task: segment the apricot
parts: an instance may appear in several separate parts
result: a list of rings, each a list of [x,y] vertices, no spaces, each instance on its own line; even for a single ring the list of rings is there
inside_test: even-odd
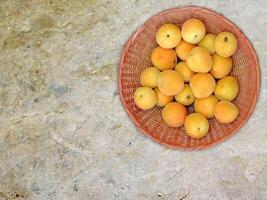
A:
[[[161,46],[162,48],[166,48],[168,49],[176,47],[180,42],[181,40],[181,35],[180,28],[174,24],[168,23],[163,25],[162,25],[158,30],[156,34],[156,40],[160,47]]]
[[[185,130],[186,132],[190,137],[198,139],[203,137],[208,133],[209,127],[209,123],[207,119],[202,114],[196,113],[192,113],[187,116],[184,123]]]
[[[224,77],[228,75],[230,72],[232,68],[233,62],[231,57],[227,57],[227,58],[219,56],[219,55],[215,53],[215,54],[212,55],[213,62],[211,71],[210,72],[213,76],[214,78],[219,79]]]
[[[191,44],[189,43],[183,40],[182,40],[175,49],[177,55],[181,60],[185,61],[188,55],[193,48],[197,46],[193,44]]]
[[[175,68],[175,71],[179,72],[182,75],[184,82],[190,82],[188,81],[192,78],[191,77],[196,73],[194,72],[190,69],[186,63],[187,62],[181,62],[177,64]]]
[[[220,100],[226,100],[231,101],[235,99],[238,94],[239,88],[238,82],[236,78],[232,76],[226,76],[218,81],[214,92],[215,96]]]
[[[176,66],[177,62],[177,57],[175,51],[172,49],[166,49],[159,47],[155,47],[157,48],[153,49],[151,56],[151,60],[154,66],[158,68],[160,70],[165,70],[172,69]]]
[[[216,120],[223,124],[227,124],[232,122],[236,119],[239,114],[239,110],[232,102],[224,100],[223,100],[216,104],[214,113]]]
[[[171,96],[175,95],[182,91],[184,87],[184,84],[183,79],[179,72],[177,72],[173,70],[165,70],[159,74],[158,83],[158,87],[159,89],[164,95]]]
[[[214,111],[215,107],[218,102],[218,99],[213,95],[211,95],[205,98],[196,99],[194,105],[195,112],[199,113],[203,115],[207,118],[213,118],[214,116]]]
[[[196,98],[204,98],[210,96],[213,92],[215,88],[216,84],[215,80],[212,76],[211,74],[207,73],[201,73],[194,75],[191,79],[189,85],[190,83],[190,87],[193,93]]]
[[[194,47],[190,52],[187,58],[186,62],[188,66],[192,71],[200,73],[204,73],[209,72],[212,66],[212,58],[207,50],[201,47]]]
[[[193,93],[191,89],[188,84],[185,84],[184,87],[184,89],[179,93],[175,96],[175,100],[180,103],[186,106],[191,105],[195,100],[194,94]]]
[[[134,94],[134,101],[137,106],[138,107],[144,110],[150,109],[154,107],[155,106],[157,102],[157,98],[155,93],[152,88],[146,87],[138,87]]]
[[[214,45],[216,53],[223,57],[228,57],[232,56],[235,52],[237,48],[237,40],[233,33],[227,32],[221,32],[220,35],[219,33],[215,39]]]
[[[169,96],[165,95],[157,88],[154,89],[154,90],[157,97],[157,105],[162,107],[163,106],[164,106],[173,100],[174,97],[173,96]]]
[[[167,104],[162,111],[162,118],[163,120],[168,126],[173,127],[179,127],[183,125],[184,123],[185,118],[187,114],[186,108],[181,104],[176,102],[171,102]]]
[[[153,67],[149,67],[145,69],[144,69],[141,74],[140,77],[140,84],[143,86],[150,87],[152,88],[157,87],[158,77],[160,72],[157,68]]]
[[[208,34],[206,35],[205,35],[203,39],[202,39],[198,45],[203,48],[207,49],[210,54],[213,54],[215,52],[214,43],[216,36],[215,34]]]
[[[190,43],[192,44],[196,44],[200,42],[203,38],[205,36],[206,30],[204,23],[200,20],[195,18],[193,18],[188,20],[182,25],[182,29],[181,31],[182,37],[185,41]]]

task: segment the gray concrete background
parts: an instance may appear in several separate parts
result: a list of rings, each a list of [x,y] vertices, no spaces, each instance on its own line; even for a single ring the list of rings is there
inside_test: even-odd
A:
[[[160,199],[177,200],[188,194],[185,199],[192,200],[205,199],[212,200],[267,200],[267,125],[266,121],[267,111],[267,70],[266,66],[267,38],[267,4],[266,0],[248,1],[226,0],[222,1],[208,0],[172,0],[168,1],[138,0],[120,1],[86,0],[0,0],[0,199],[77,200],[141,200]],[[225,15],[242,29],[251,41],[257,52],[260,63],[262,81],[260,95],[255,112],[241,131],[229,140],[213,148],[203,151],[188,152],[171,150],[157,144],[142,135],[131,122],[123,108],[119,99],[117,85],[118,62],[123,45],[132,32],[150,17],[165,9],[185,5],[196,5],[208,7]]]

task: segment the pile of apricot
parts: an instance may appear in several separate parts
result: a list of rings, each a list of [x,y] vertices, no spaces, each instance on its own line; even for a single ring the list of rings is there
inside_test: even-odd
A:
[[[137,107],[146,110],[158,106],[163,107],[162,112],[162,119],[169,127],[179,127],[184,125],[186,133],[193,138],[202,138],[208,133],[209,127],[209,123],[208,119],[215,117],[217,121],[223,124],[227,124],[233,122],[239,114],[239,110],[236,105],[232,102],[238,94],[239,88],[237,79],[233,76],[229,75],[233,66],[232,56],[235,52],[237,48],[237,40],[233,33],[227,32],[222,32],[217,35],[210,33],[206,35],[206,28],[203,22],[198,19],[194,18],[188,20],[182,25],[181,29],[176,25],[171,23],[163,24],[158,30],[156,34],[156,41],[159,46],[153,49],[151,53],[151,61],[153,65],[144,69],[141,73],[140,78],[140,83],[142,87],[137,88],[134,94],[134,100]],[[187,107],[193,104],[194,112],[188,114]]]

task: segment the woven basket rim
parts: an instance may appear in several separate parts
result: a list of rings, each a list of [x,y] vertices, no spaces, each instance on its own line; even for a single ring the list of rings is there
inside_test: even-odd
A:
[[[209,148],[223,142],[231,137],[241,129],[248,120],[252,114],[256,106],[259,94],[261,82],[259,61],[255,50],[247,36],[244,33],[238,26],[223,15],[217,12],[205,7],[193,6],[181,6],[183,7],[178,7],[167,9],[156,14],[148,19],[141,25],[139,27],[136,31],[132,33],[128,40],[126,42],[122,50],[120,59],[119,63],[118,76],[118,81],[119,93],[122,104],[128,115],[140,131],[154,141],[172,149],[187,150],[201,150]],[[127,108],[127,104],[123,97],[122,92],[122,80],[121,80],[123,64],[127,56],[126,54],[131,46],[134,42],[136,37],[145,29],[145,25],[154,18],[167,14],[174,11],[180,11],[182,10],[187,10],[193,12],[197,10],[203,12],[210,14],[216,15],[217,17],[221,18],[227,23],[231,26],[234,26],[235,28],[244,39],[247,43],[249,50],[255,63],[256,77],[256,88],[255,97],[251,103],[251,106],[246,116],[234,129],[231,133],[212,143],[208,144],[204,144],[196,145],[192,147],[188,147],[172,145],[165,142],[152,136],[140,125],[138,121]]]

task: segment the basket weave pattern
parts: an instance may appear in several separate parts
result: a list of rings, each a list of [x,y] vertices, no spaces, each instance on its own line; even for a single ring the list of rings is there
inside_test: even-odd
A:
[[[223,16],[215,12],[205,8],[195,7],[186,7],[182,8],[176,8],[165,11],[151,18],[141,27],[137,30],[127,42],[122,53],[119,69],[119,87],[121,100],[126,110],[133,121],[142,132],[158,142],[170,147],[182,149],[202,149],[208,147],[224,140],[237,132],[247,120],[253,111],[258,97],[260,81],[260,75],[257,57],[253,48],[249,41],[239,28]],[[145,111],[140,109],[135,105],[133,97],[135,90],[140,87],[139,78],[142,70],[148,67],[153,66],[150,59],[151,52],[157,45],[155,38],[156,32],[161,25],[168,22],[176,24],[180,27],[186,20],[192,18],[197,18],[203,21],[206,26],[207,32],[217,34],[223,31],[230,31],[236,35],[238,42],[238,48],[233,57],[233,68],[231,74],[237,78],[239,83],[240,89],[238,96],[234,101],[240,111],[238,118],[230,124],[225,125],[221,124],[214,119],[209,120],[210,124],[209,133],[204,138],[198,139],[194,139],[186,135],[185,131],[183,126],[179,128],[172,128],[166,125],[161,118],[161,112],[162,108],[157,107]],[[192,106],[187,111],[192,110]]]

